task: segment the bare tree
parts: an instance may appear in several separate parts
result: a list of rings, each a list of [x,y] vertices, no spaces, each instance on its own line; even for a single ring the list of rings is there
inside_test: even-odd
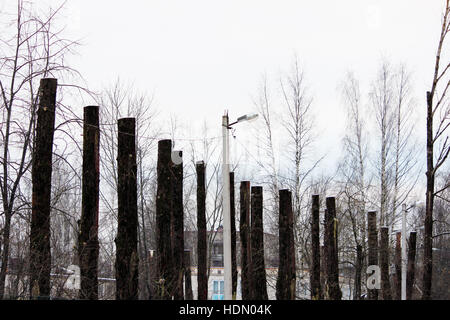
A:
[[[425,300],[431,299],[433,254],[432,256],[433,238],[433,220],[434,200],[441,192],[449,187],[448,184],[439,190],[435,190],[435,180],[437,171],[445,162],[448,157],[450,150],[450,146],[449,137],[446,133],[449,126],[450,106],[448,102],[447,92],[450,85],[449,75],[450,63],[441,65],[441,55],[443,51],[446,38],[450,30],[450,1],[446,0],[442,21],[441,30],[437,49],[434,69],[434,73],[430,89],[427,93],[427,125],[426,150],[427,168],[426,175],[427,179],[426,190],[426,204],[424,245],[423,266],[424,264],[422,298]]]
[[[279,209],[279,195],[278,191],[279,187],[278,171],[276,165],[276,159],[274,147],[274,140],[275,136],[274,131],[274,124],[275,111],[272,102],[268,80],[266,74],[264,74],[261,79],[258,95],[253,102],[256,110],[263,120],[259,121],[258,132],[262,132],[262,138],[258,133],[257,137],[259,138],[258,145],[264,156],[256,158],[257,164],[262,169],[262,182],[268,186],[269,197],[266,197],[265,202],[265,206],[266,212],[269,211],[266,215],[269,220],[267,224],[275,231],[277,228],[278,222],[277,218]]]
[[[280,83],[286,108],[287,118],[283,121],[289,137],[290,142],[290,153],[293,155],[288,159],[292,161],[294,171],[292,180],[290,184],[293,188],[293,208],[296,216],[300,215],[301,199],[301,185],[303,180],[307,175],[302,169],[303,162],[306,157],[307,150],[311,145],[313,141],[312,131],[313,125],[312,117],[311,113],[312,99],[307,92],[303,70],[301,70],[297,57],[294,59],[291,73],[281,80]]]
[[[20,185],[24,176],[28,175],[31,164],[30,154],[32,150],[38,98],[38,82],[40,78],[49,77],[57,78],[65,74],[77,72],[65,64],[65,57],[73,50],[77,43],[63,37],[63,29],[58,29],[55,23],[63,5],[54,10],[50,10],[48,14],[37,14],[31,11],[29,3],[18,0],[13,19],[7,23],[2,32],[1,49],[3,53],[0,59],[0,92],[1,100],[0,107],[1,117],[0,128],[2,152],[0,158],[1,171],[0,178],[0,187],[4,218],[3,235],[2,267],[0,271],[0,299],[3,298],[6,273],[8,262],[11,219],[20,207],[16,202],[20,195]]]
[[[374,162],[376,170],[375,174],[380,181],[379,190],[380,226],[387,226],[391,228],[398,220],[400,216],[398,213],[400,205],[406,200],[417,181],[417,175],[411,175],[416,166],[417,152],[416,143],[413,139],[414,120],[413,101],[411,94],[411,82],[409,73],[404,65],[393,66],[385,59],[379,69],[376,79],[372,84],[370,95],[371,105],[376,117],[376,131],[379,137],[379,150],[375,154]]]
[[[371,101],[376,120],[377,130],[379,137],[379,154],[377,151],[378,159],[376,162],[377,176],[380,180],[380,200],[379,204],[380,208],[379,221],[380,227],[389,224],[390,220],[388,216],[390,198],[391,180],[391,166],[392,148],[394,133],[395,113],[393,109],[393,103],[394,97],[392,85],[393,79],[393,74],[390,66],[388,62],[384,61],[379,70],[371,89],[370,96]]]
[[[343,101],[346,107],[347,115],[347,132],[343,140],[345,153],[342,161],[339,167],[339,171],[342,178],[342,192],[341,199],[345,206],[344,213],[350,221],[352,230],[353,240],[355,244],[353,248],[356,255],[354,256],[355,264],[354,298],[359,299],[361,292],[361,278],[363,265],[358,261],[363,261],[363,256],[358,256],[358,248],[360,248],[360,253],[363,254],[366,246],[366,220],[365,215],[369,182],[367,170],[368,146],[368,133],[366,127],[365,110],[362,99],[359,82],[356,78],[353,73],[349,72],[346,76],[341,88]]]
[[[302,232],[305,230],[310,230],[310,201],[311,197],[305,194],[309,189],[310,184],[305,186],[305,181],[324,157],[315,160],[308,157],[308,152],[310,152],[314,141],[313,127],[314,121],[312,110],[312,98],[308,90],[305,76],[297,57],[295,57],[290,72],[280,80],[280,84],[284,106],[284,112],[285,116],[282,119],[282,124],[286,131],[287,135],[286,160],[288,164],[288,170],[283,173],[285,177],[280,176],[280,180],[292,191],[292,195],[294,218],[294,236],[298,254],[297,261],[300,261],[296,264],[301,270],[305,262],[309,261],[310,253],[308,242],[310,238],[310,232]]]

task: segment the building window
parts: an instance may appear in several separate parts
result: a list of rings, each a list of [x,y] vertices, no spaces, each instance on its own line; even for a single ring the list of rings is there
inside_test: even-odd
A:
[[[212,300],[224,300],[224,280],[216,281],[217,280],[213,281],[213,293]]]

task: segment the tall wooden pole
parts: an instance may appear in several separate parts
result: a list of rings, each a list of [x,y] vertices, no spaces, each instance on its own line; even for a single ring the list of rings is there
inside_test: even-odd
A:
[[[172,214],[172,201],[173,187],[171,154],[172,150],[172,140],[159,140],[158,145],[157,176],[156,220],[157,260],[158,298],[164,300],[172,299],[173,277],[172,248],[172,237],[171,228],[172,224],[171,220]]]
[[[408,251],[408,267],[407,271],[406,288],[406,298],[407,300],[411,300],[413,295],[413,287],[415,276],[415,270],[416,248],[416,239],[417,235],[416,232],[410,232]]]
[[[251,229],[250,212],[250,181],[242,181],[240,184],[240,220],[241,266],[241,292],[242,300],[247,300],[251,299],[252,286],[251,285],[252,278],[251,257],[251,244],[250,233]]]
[[[183,279],[184,269],[183,265],[184,255],[184,224],[183,217],[184,219],[183,208],[183,172],[182,151],[174,151],[176,160],[173,164],[173,209],[172,213],[173,235],[172,241],[173,249],[173,262],[175,286],[174,291],[174,300],[183,300],[184,295],[183,292]]]
[[[338,255],[338,223],[336,217],[336,206],[334,197],[326,197],[326,205],[327,209],[325,213],[325,222],[326,244],[325,242],[326,249],[326,253],[327,261],[326,265],[327,269],[327,290],[330,300],[341,300],[342,294],[339,285],[339,278]]]
[[[312,260],[310,273],[311,291],[311,300],[320,300],[323,298],[322,296],[320,278],[320,214],[319,210],[320,208],[319,195],[313,195],[312,198],[311,233],[311,244]]]
[[[206,205],[205,169],[205,164],[202,160],[196,163],[197,181],[197,254],[198,271],[197,273],[198,291],[198,300],[208,300],[208,289],[207,266],[207,232],[205,207]]]
[[[377,231],[376,212],[372,211],[368,213],[368,220],[367,218],[368,226],[368,265],[378,265],[378,235]],[[378,289],[369,289],[368,292],[368,298],[371,300],[378,300]]]
[[[51,263],[50,240],[50,211],[51,189],[52,161],[52,151],[55,121],[55,112],[57,83],[57,79],[46,78],[40,80],[39,95],[39,106],[37,112],[37,121],[32,164],[32,213],[30,233],[30,296],[35,297],[39,296],[49,298],[50,294],[50,281]]]
[[[250,297],[254,300],[268,300],[267,290],[265,264],[264,257],[264,240],[263,217],[263,188],[256,186],[251,188],[251,241],[252,263],[252,274],[253,272],[252,287],[253,291]]]
[[[381,289],[383,300],[392,300],[391,288],[390,284],[389,273],[389,227],[380,227],[380,249],[379,254],[381,277]]]
[[[139,262],[137,240],[138,219],[137,210],[137,176],[135,126],[136,124],[135,118],[123,118],[118,120],[118,153],[117,157],[118,165],[118,229],[116,239],[116,300],[134,300],[138,299],[138,268]]]
[[[80,299],[98,300],[98,280],[97,276],[98,270],[98,257],[99,253],[98,230],[99,198],[99,179],[100,175],[99,162],[99,141],[100,137],[99,122],[99,106],[86,106],[84,110],[83,145],[82,201],[82,209],[80,225],[80,231],[78,239],[78,254],[80,270]]]
[[[236,227],[235,216],[236,212],[235,207],[235,201],[234,178],[234,172],[230,172],[230,218],[231,240],[231,251],[232,273],[232,296],[234,301],[236,299],[237,287],[237,271],[236,250]]]

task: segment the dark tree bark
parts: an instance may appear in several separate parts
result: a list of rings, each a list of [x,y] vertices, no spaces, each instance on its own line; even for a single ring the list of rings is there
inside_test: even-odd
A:
[[[51,263],[50,240],[50,212],[51,190],[52,160],[52,152],[55,121],[55,109],[56,101],[57,79],[41,79],[39,91],[39,105],[37,113],[37,121],[32,164],[32,215],[30,233],[30,296],[33,297],[39,296],[49,298],[50,294],[50,281]]]
[[[263,207],[263,187],[251,187],[251,248],[252,272],[253,276],[252,281],[252,287],[251,300],[268,300],[266,278],[264,255]]]
[[[159,140],[158,145],[157,178],[156,218],[157,236],[157,266],[158,288],[158,297],[162,300],[169,300],[172,298],[174,282],[173,281],[172,240],[172,202],[173,188],[171,152],[172,152],[172,140]]]
[[[184,254],[184,268],[185,288],[185,294],[184,299],[187,300],[193,300],[193,294],[191,278],[191,258],[190,251],[185,249]]]
[[[408,265],[407,269],[406,290],[406,299],[408,300],[412,300],[413,292],[413,288],[415,277],[415,270],[416,248],[416,239],[417,235],[416,232],[410,232],[408,251]]]
[[[82,209],[80,225],[80,231],[78,239],[78,254],[80,270],[80,299],[98,300],[98,280],[97,276],[98,270],[98,258],[99,252],[98,229],[99,199],[99,178],[100,174],[99,167],[99,140],[100,136],[99,125],[99,106],[89,106],[84,108],[83,148],[82,198]]]
[[[378,235],[377,231],[376,212],[372,211],[368,213],[368,221],[367,219],[368,227],[368,265],[378,265]],[[369,289],[368,292],[368,298],[371,300],[378,300],[378,289]]]
[[[290,190],[280,190],[279,193],[279,264],[277,281],[276,286],[276,296],[277,300],[295,300],[295,251],[291,249],[294,247],[293,234],[293,221],[292,200],[292,196]]]
[[[250,300],[251,298],[252,287],[251,284],[252,277],[251,256],[250,221],[250,181],[242,181],[240,184],[240,220],[241,264],[241,292],[242,300]]]
[[[173,166],[173,207],[172,213],[173,213],[172,221],[173,227],[173,236],[172,240],[173,250],[174,285],[174,290],[173,294],[175,300],[183,300],[184,295],[183,292],[183,276],[184,270],[183,266],[184,254],[184,235],[183,192],[183,162],[179,163],[174,163]],[[178,153],[177,159],[182,159],[182,151],[173,151]]]
[[[390,284],[389,273],[389,227],[380,227],[380,250],[379,254],[381,274],[381,287],[383,300],[392,300],[391,288]]]
[[[321,283],[321,293],[322,299],[327,296],[326,289],[327,269],[326,265],[327,261],[326,254],[326,249],[325,245],[321,245],[320,248],[320,260],[321,258],[320,267],[320,271],[321,275],[320,279]],[[326,234],[324,234],[324,244],[325,242]]]
[[[158,292],[158,280],[159,280],[157,276],[157,264],[156,251],[154,250],[150,250],[150,254],[148,255],[149,263],[149,276],[148,278],[150,282],[149,287],[149,299],[151,300],[155,300],[159,299]]]
[[[426,144],[427,152],[427,170],[426,175],[427,179],[426,188],[426,205],[424,227],[424,245],[423,266],[424,270],[423,275],[422,299],[427,300],[431,299],[432,273],[432,248],[433,216],[434,195],[435,183],[434,153],[433,128],[433,98],[430,92],[427,92],[427,146]]]
[[[230,172],[230,213],[231,235],[231,244],[232,266],[232,296],[234,301],[236,299],[237,287],[237,276],[238,276],[237,272],[236,249],[236,227],[235,216],[236,212],[235,207],[235,201],[234,178],[234,172]]]
[[[401,267],[401,232],[397,232],[396,235],[396,243],[394,261],[395,267],[394,284],[395,300],[401,300],[401,282],[402,278]]]
[[[295,300],[296,296],[296,254],[294,232],[294,215],[292,205],[292,192],[289,192],[290,200],[288,200],[289,205],[288,208],[288,224],[289,230],[288,228],[289,240],[289,274],[290,284],[289,291],[291,300]]]
[[[325,241],[326,252],[327,282],[327,287],[326,289],[330,300],[341,300],[342,294],[339,285],[338,251],[338,222],[336,218],[336,212],[335,197],[328,197],[326,198],[325,225],[325,235],[326,233]]]
[[[137,208],[137,175],[136,152],[135,127],[135,118],[123,118],[118,120],[118,153],[117,157],[118,165],[118,229],[116,239],[116,300],[134,300],[138,299],[138,266],[139,264],[137,236],[138,221]]]
[[[234,172],[230,172],[230,213],[231,235],[231,243],[232,265],[232,296],[234,301],[236,299],[237,283],[237,278],[238,274],[237,272],[236,239],[236,226],[235,217],[236,213],[235,206],[235,200],[234,177]]]
[[[361,296],[361,285],[363,262],[363,250],[362,246],[358,244],[356,250],[356,257],[355,270],[354,291],[353,300],[360,300]]]
[[[286,194],[280,190],[279,201],[279,222],[278,226],[279,230],[279,263],[277,279],[276,286],[276,300],[288,300],[289,292],[288,294],[289,282],[288,276],[289,271],[288,270],[289,266],[288,262],[289,256],[288,258],[289,242],[288,236],[287,207],[286,203],[287,198]]]
[[[197,247],[197,255],[198,271],[197,275],[198,289],[198,300],[207,300],[208,298],[207,257],[207,236],[206,215],[205,211],[206,207],[205,168],[205,162],[201,161],[196,163],[197,181],[197,228],[198,232]]]
[[[319,199],[319,195],[313,195],[312,198],[311,233],[311,250],[312,260],[310,273],[311,273],[310,279],[311,285],[311,300],[322,300],[321,284],[320,275],[320,211],[319,213],[320,206]]]

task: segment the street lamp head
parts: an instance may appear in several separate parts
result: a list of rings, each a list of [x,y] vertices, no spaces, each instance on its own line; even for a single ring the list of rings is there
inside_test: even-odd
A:
[[[426,203],[422,200],[418,201],[417,201],[412,204],[411,207],[418,207],[416,206]]]
[[[250,121],[255,120],[258,116],[258,114],[254,113],[256,114],[249,114],[242,116],[237,119],[237,122]]]
[[[416,201],[407,208],[406,204],[404,202],[402,205],[402,209],[405,211],[409,211],[410,209],[418,207],[418,205],[424,203],[424,201]]]

